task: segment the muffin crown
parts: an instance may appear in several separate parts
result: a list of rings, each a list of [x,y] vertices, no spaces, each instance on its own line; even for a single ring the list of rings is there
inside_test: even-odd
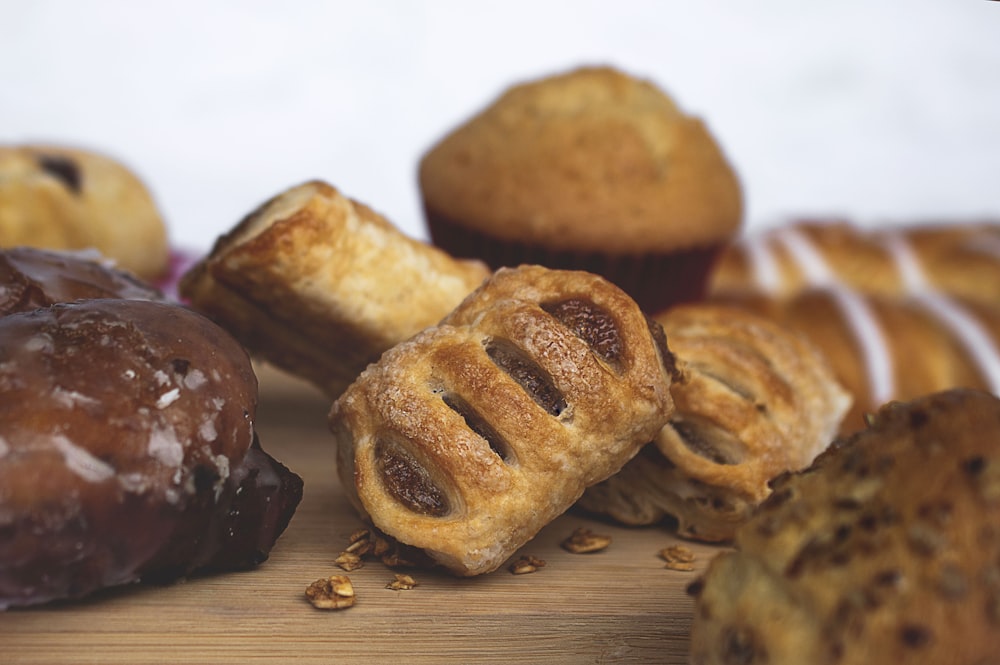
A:
[[[685,115],[666,94],[650,83],[606,67],[591,67],[512,87],[485,110],[444,138],[423,157],[418,173],[427,211],[500,238],[540,243],[552,248],[580,251],[602,250],[620,253],[674,250],[713,244],[734,234],[742,219],[742,197],[737,177],[701,119]]]

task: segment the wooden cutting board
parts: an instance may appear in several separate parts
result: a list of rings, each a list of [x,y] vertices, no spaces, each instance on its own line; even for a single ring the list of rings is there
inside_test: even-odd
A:
[[[547,565],[531,575],[512,575],[506,568],[474,579],[456,579],[444,573],[425,570],[408,571],[419,584],[410,591],[385,589],[394,572],[377,561],[346,573],[332,563],[361,523],[345,498],[334,473],[334,455],[324,419],[329,403],[308,387],[266,369],[261,372],[262,395],[257,424],[263,447],[305,479],[305,495],[298,511],[266,563],[252,571],[192,579],[166,587],[134,586],[106,591],[84,601],[0,613],[0,662],[7,664],[224,663],[407,663],[686,663],[693,603],[684,590],[720,548],[683,542],[696,554],[695,572],[668,571],[658,553],[667,546],[681,543],[665,528],[623,528],[570,512],[553,522],[521,551],[543,559]],[[304,590],[313,581],[333,574],[349,574],[356,591],[356,606],[340,611],[317,610],[305,599]],[[612,537],[611,547],[597,554],[570,554],[558,544],[580,526]]]

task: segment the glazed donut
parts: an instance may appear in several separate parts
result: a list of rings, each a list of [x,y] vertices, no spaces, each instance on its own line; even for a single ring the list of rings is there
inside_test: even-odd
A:
[[[258,387],[246,352],[224,331],[204,317],[177,305],[149,300],[99,299],[60,304],[0,317],[0,607],[27,605],[82,596],[103,588],[139,581],[166,582],[198,571],[249,568],[263,561],[293,514],[302,494],[301,479],[262,451],[253,432]]]

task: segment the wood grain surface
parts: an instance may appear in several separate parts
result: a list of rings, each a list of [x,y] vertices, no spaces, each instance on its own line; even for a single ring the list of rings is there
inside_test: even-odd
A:
[[[333,447],[324,422],[328,403],[306,386],[266,370],[261,373],[262,397],[257,427],[266,450],[304,477],[306,494],[296,515],[267,562],[254,571],[195,578],[164,587],[138,585],[106,591],[83,601],[0,613],[0,663],[8,664],[283,663],[622,663],[685,663],[693,603],[683,590],[719,548],[684,542],[696,555],[695,572],[668,571],[658,553],[678,541],[667,528],[624,529],[571,511],[548,526],[521,551],[544,559],[548,565],[529,575],[513,575],[505,568],[478,578],[460,580],[438,571],[408,570],[419,585],[410,591],[385,589],[394,572],[377,561],[346,573],[332,563],[352,532],[362,526],[335,479]],[[356,590],[356,605],[344,611],[318,611],[305,599],[304,590],[314,580],[334,574],[349,574]],[[560,542],[580,525],[612,537],[612,546],[598,554],[572,554],[560,548]]]

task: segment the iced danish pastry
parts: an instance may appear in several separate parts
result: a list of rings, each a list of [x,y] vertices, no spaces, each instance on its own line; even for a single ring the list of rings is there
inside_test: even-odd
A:
[[[210,255],[185,274],[179,290],[195,307],[231,331],[252,353],[312,382],[334,398],[386,349],[435,324],[486,278],[490,271],[480,262],[454,260],[442,251],[408,237],[369,207],[345,197],[328,184],[315,181],[291,188],[266,202],[215,243]]]
[[[887,297],[906,297],[918,293],[933,292],[963,300],[997,306],[1000,301],[1000,221],[885,226],[871,229],[864,229],[844,221],[811,221],[787,224],[749,235],[734,243],[724,252],[715,268],[709,290],[719,296],[757,294],[786,299],[818,285],[836,284],[857,292]]]
[[[145,279],[159,278],[168,267],[169,253],[166,227],[152,195],[142,181],[125,165],[107,156],[91,151],[51,145],[0,146],[0,244],[6,248],[23,245],[56,250],[76,250],[95,249],[121,267]]]
[[[616,475],[588,489],[580,502],[581,507],[631,525],[646,525],[673,518],[681,535],[703,541],[727,541],[770,494],[769,482],[783,473],[807,467],[833,440],[852,399],[835,378],[824,357],[805,338],[759,315],[722,305],[702,304],[675,307],[655,317],[663,325],[680,374],[670,388],[676,408],[668,423],[646,447]]]
[[[736,551],[719,554],[702,577],[688,588],[696,598],[691,636],[690,662],[695,665],[725,665],[736,663],[867,665],[871,663],[944,664],[994,663],[1000,647],[1000,400],[984,392],[957,389],[887,406],[876,414],[871,427],[830,447],[806,472],[784,476],[759,511],[736,535]]]
[[[229,335],[206,318],[177,305],[145,300],[95,299],[0,316],[0,608],[74,598],[108,587],[140,581],[166,582],[196,571],[246,569],[262,562],[290,520],[302,495],[301,479],[261,450],[253,430],[258,388],[247,354]]]
[[[594,274],[527,267],[500,270],[440,324],[387,351],[377,364],[371,365],[333,405],[329,420],[337,442],[339,475],[357,507],[376,527],[402,543],[422,550],[434,561],[461,577],[491,572],[580,497],[585,488],[615,473],[663,427],[673,407],[669,389],[675,367],[659,326],[647,318],[622,290]]]

